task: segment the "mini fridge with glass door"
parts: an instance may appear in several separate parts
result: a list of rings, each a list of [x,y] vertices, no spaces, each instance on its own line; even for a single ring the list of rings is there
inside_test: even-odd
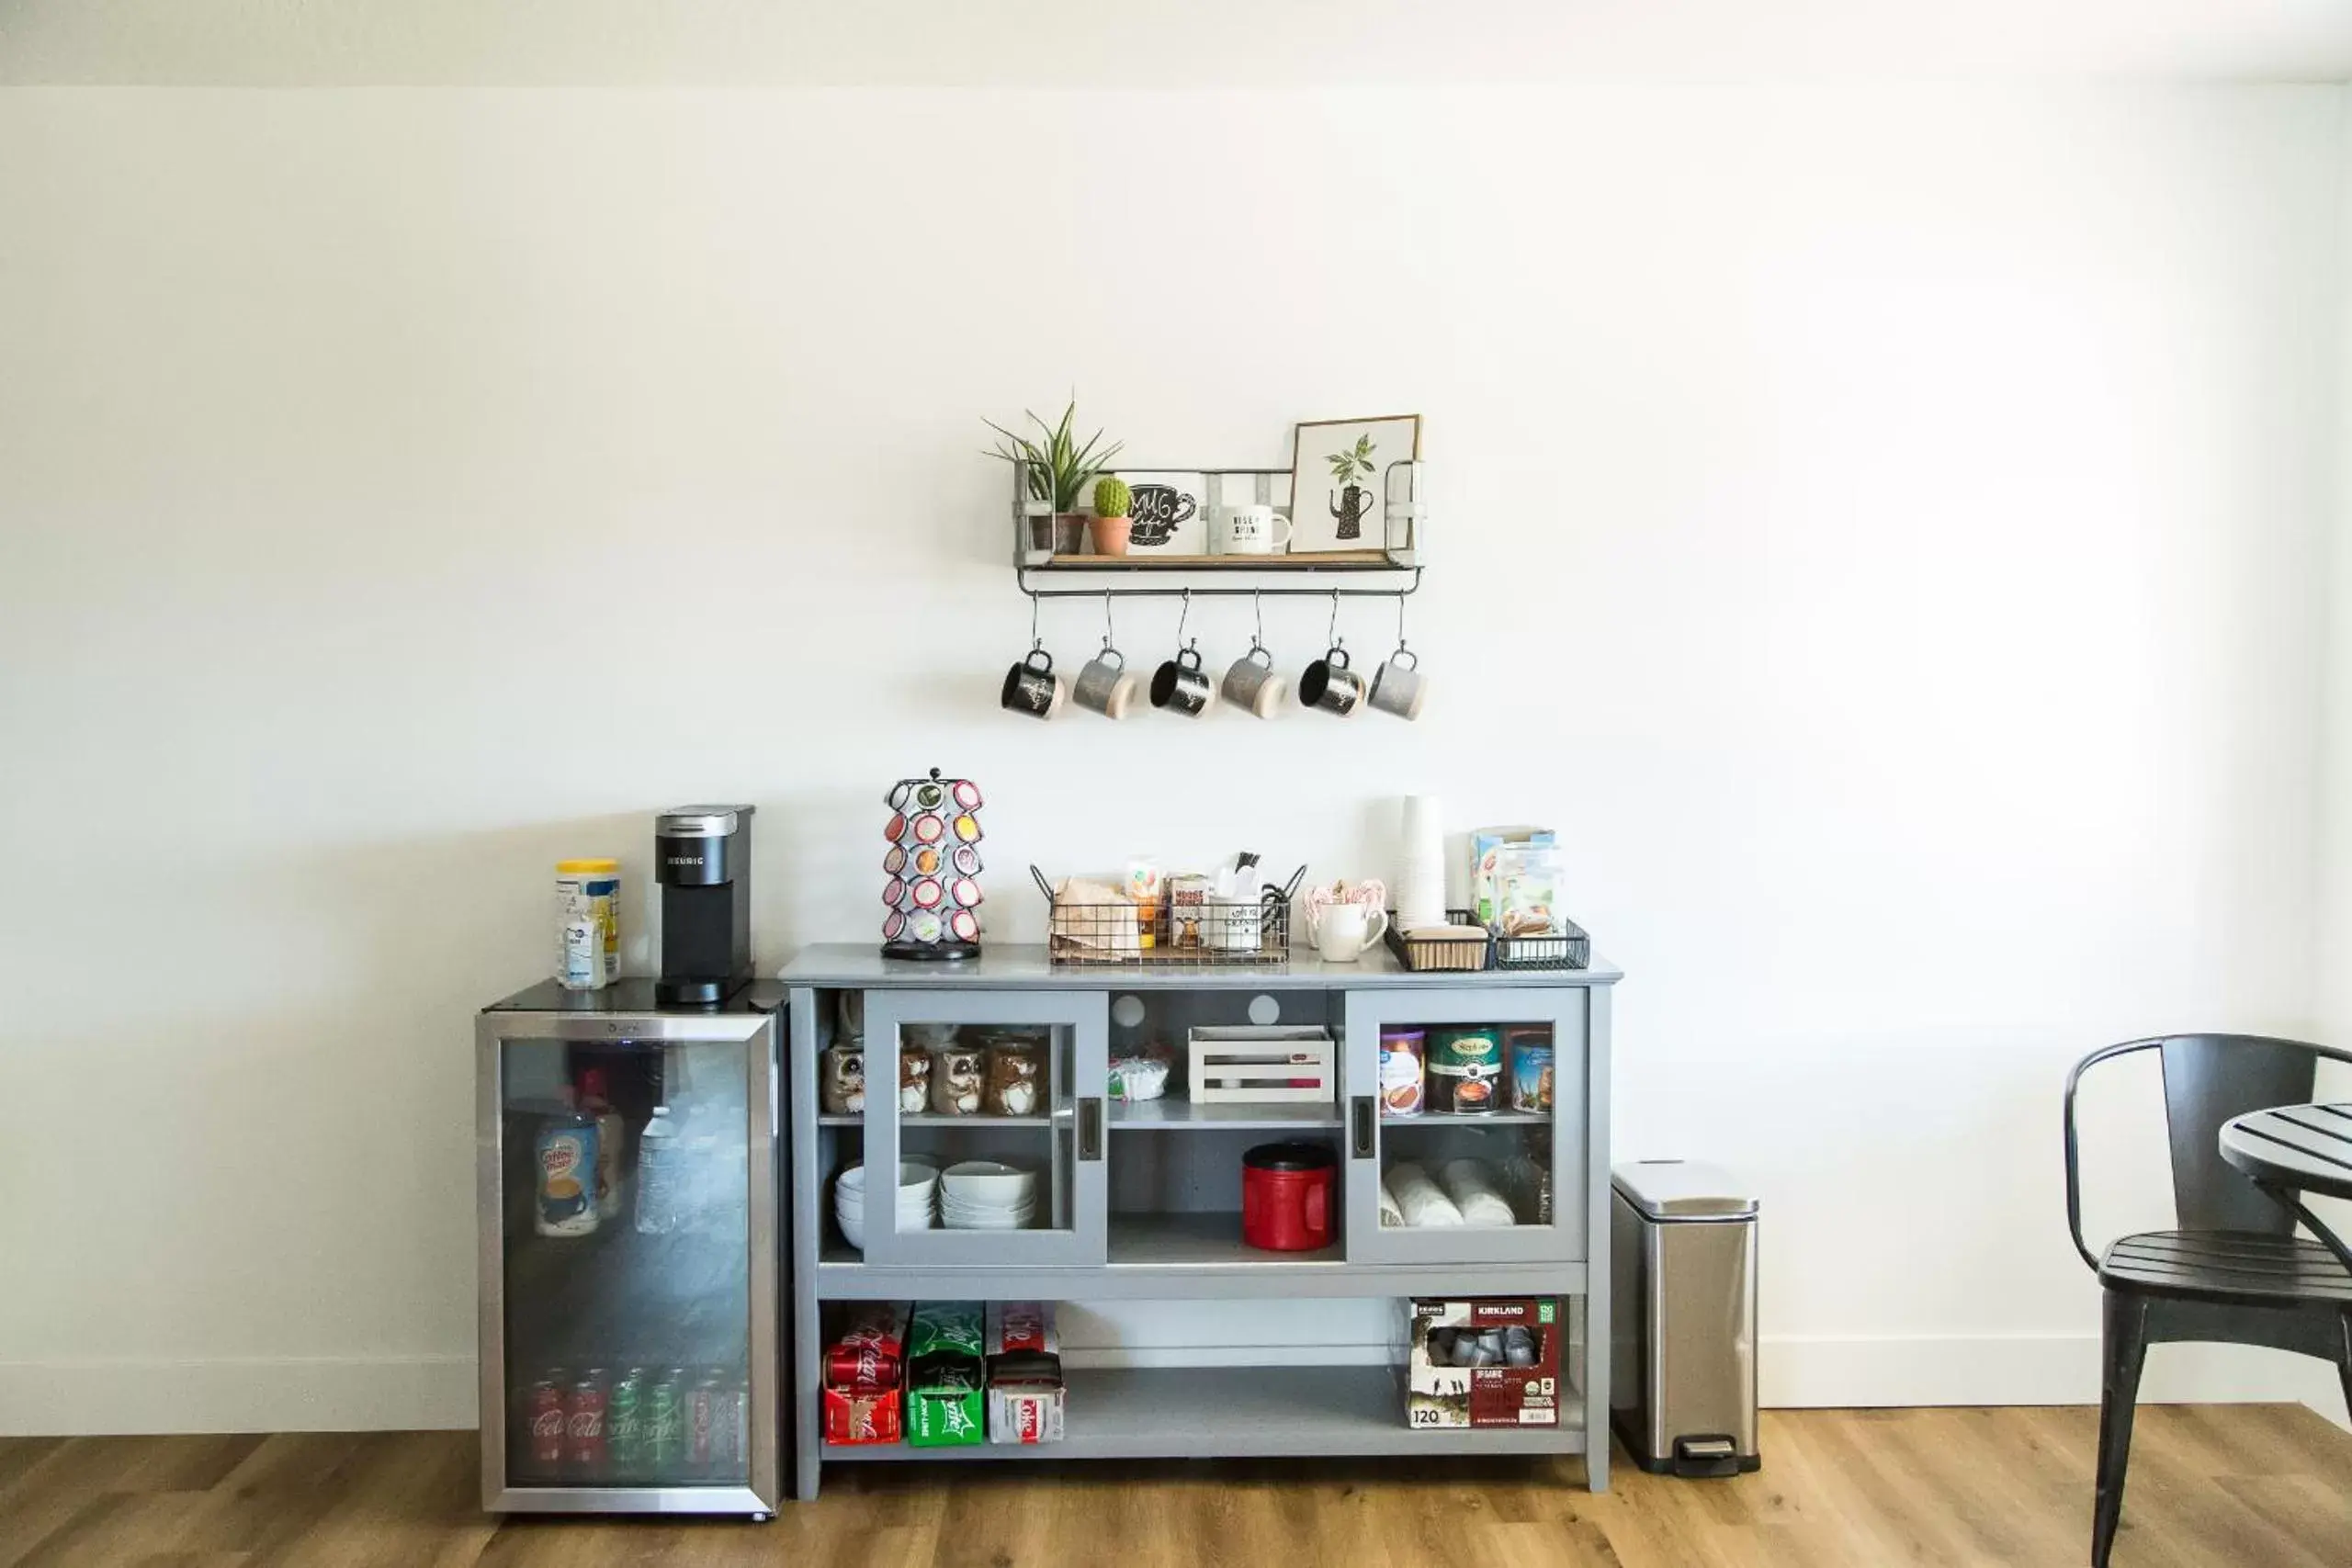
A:
[[[783,991],[757,985],[725,1005],[660,1008],[650,981],[622,981],[602,991],[568,992],[550,981],[485,1009],[477,1020],[481,1416],[483,1506],[493,1511],[773,1515],[781,1498],[779,1457],[788,1447],[776,1371],[790,1294],[780,1279],[777,1083]]]

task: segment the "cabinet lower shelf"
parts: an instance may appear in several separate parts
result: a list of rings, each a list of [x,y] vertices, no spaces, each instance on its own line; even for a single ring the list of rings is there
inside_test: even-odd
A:
[[[903,1445],[822,1446],[826,1461],[1121,1459],[1169,1457],[1335,1457],[1387,1455],[1551,1454],[1585,1452],[1580,1398],[1564,1390],[1558,1427],[1417,1430],[1405,1427],[1396,1370],[1385,1366],[1251,1367],[1069,1370],[1065,1441],[1035,1447],[989,1444],[939,1449]]]

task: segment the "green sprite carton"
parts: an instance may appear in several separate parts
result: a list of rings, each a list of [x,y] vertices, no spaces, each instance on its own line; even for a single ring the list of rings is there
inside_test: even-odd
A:
[[[904,1425],[907,1443],[914,1448],[978,1445],[986,1441],[986,1382],[983,1357],[983,1307],[978,1303],[934,1303],[917,1305],[909,1328]]]

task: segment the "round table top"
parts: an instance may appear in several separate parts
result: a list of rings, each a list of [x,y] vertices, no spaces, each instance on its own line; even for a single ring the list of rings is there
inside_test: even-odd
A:
[[[2313,1104],[2278,1107],[2252,1112],[2227,1121],[2220,1134],[2220,1152],[2226,1162],[2260,1183],[2306,1192],[2352,1199],[2352,1103]]]

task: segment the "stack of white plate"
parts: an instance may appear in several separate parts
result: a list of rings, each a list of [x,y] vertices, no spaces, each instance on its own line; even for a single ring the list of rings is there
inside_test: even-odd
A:
[[[972,1230],[1005,1230],[1028,1228],[1035,1212],[1036,1173],[998,1162],[976,1160],[950,1166],[940,1179],[940,1205],[944,1228]]]
[[[938,1168],[914,1161],[899,1165],[897,1198],[896,1228],[899,1233],[933,1228],[936,1223],[934,1205],[940,1175]],[[864,1250],[865,1187],[865,1168],[862,1164],[845,1168],[836,1181],[835,1212],[838,1224],[848,1242]]]

